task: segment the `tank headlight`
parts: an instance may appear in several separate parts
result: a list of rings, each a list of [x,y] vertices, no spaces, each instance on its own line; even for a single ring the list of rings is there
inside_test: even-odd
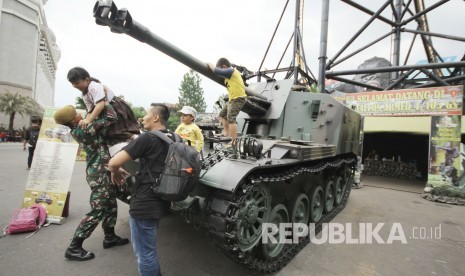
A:
[[[299,155],[299,151],[296,149],[291,149],[289,154],[290,158],[297,159],[297,158]]]

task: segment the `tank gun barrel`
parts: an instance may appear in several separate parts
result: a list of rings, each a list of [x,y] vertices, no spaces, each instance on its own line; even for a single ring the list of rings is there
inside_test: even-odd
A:
[[[214,74],[208,67],[207,63],[201,61],[182,50],[160,37],[153,33],[146,27],[132,19],[131,15],[127,9],[118,9],[113,0],[100,0],[95,3],[93,13],[97,24],[110,27],[111,31],[115,33],[124,33],[136,39],[153,47],[167,55],[189,67],[216,82],[224,86],[224,82],[222,78]]]

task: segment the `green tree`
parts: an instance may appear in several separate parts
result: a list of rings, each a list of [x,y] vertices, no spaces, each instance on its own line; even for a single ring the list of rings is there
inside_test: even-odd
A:
[[[85,105],[84,101],[82,97],[76,97],[76,100],[75,105],[76,109],[82,109],[87,110],[86,106]]]
[[[171,131],[175,131],[176,129],[180,124],[180,117],[179,113],[176,112],[176,113],[173,112],[170,116],[167,123],[167,129]]]
[[[219,113],[225,105],[226,104],[225,97],[228,94],[223,94],[219,96],[218,95],[218,99],[215,103],[213,107],[214,113]]]
[[[146,113],[146,111],[144,107],[139,106],[135,106],[130,102],[125,100],[123,95],[118,96],[118,97],[124,100],[129,106],[133,112],[136,119],[139,119],[144,117]]]
[[[138,106],[140,107],[131,106],[131,108],[134,114],[136,119],[142,118],[146,115],[146,111],[144,107]]]
[[[181,122],[181,117],[179,111],[181,108],[180,104],[171,104],[165,103],[169,109],[170,113],[170,116],[166,125],[168,130],[173,131],[175,131]]]
[[[309,88],[310,92],[317,93],[318,91],[318,87],[316,83],[313,83]]]
[[[40,117],[43,112],[43,109],[35,100],[28,96],[23,96],[18,93],[14,94],[8,91],[0,95],[0,112],[6,113],[9,117],[9,126],[8,128],[11,132],[13,129],[14,121],[16,114],[20,114],[22,116],[27,115],[34,116],[38,116]]]
[[[190,68],[189,72],[184,75],[181,83],[181,87],[179,89],[180,95],[178,98],[179,106],[187,105],[195,108],[199,112],[205,112],[207,106],[203,95],[204,93],[203,89],[201,86],[201,79],[198,73],[191,69]]]

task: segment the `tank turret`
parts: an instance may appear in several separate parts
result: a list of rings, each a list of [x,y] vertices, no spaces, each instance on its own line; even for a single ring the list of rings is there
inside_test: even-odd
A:
[[[218,144],[210,153],[205,152],[200,180],[194,192],[185,201],[173,203],[172,211],[181,214],[198,229],[206,229],[215,245],[233,259],[253,269],[268,273],[278,271],[310,240],[309,235],[297,236],[300,232],[293,232],[292,244],[286,244],[286,236],[278,225],[282,223],[301,225],[315,224],[316,232],[320,231],[323,222],[328,222],[344,208],[351,191],[359,146],[361,116],[327,94],[310,92],[302,86],[297,86],[294,79],[278,80],[268,77],[266,81],[249,84],[248,103],[238,116],[238,128],[241,132],[231,148],[222,147],[221,138],[211,138]],[[126,34],[157,49],[223,86],[223,80],[212,73],[206,64],[161,38],[134,20],[127,9],[118,9],[113,1],[97,1],[94,8],[94,16],[98,25],[109,26],[112,32]],[[268,242],[264,237],[277,237],[276,242]]]

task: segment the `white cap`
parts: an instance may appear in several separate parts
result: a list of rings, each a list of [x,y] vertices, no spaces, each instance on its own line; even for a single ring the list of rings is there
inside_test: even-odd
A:
[[[195,119],[197,111],[192,107],[188,106],[183,106],[183,107],[179,112],[183,114],[187,114],[192,115]]]

